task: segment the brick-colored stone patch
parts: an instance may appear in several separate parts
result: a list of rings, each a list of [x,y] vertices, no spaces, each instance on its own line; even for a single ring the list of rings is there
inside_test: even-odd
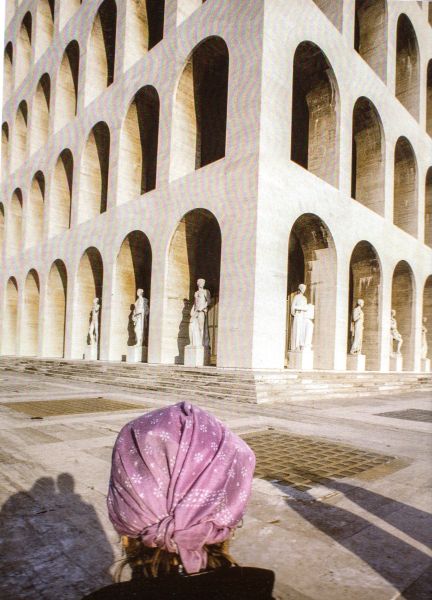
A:
[[[306,491],[315,485],[331,478],[353,477],[375,467],[395,461],[394,457],[365,451],[351,447],[314,438],[294,435],[279,431],[271,431],[267,430],[248,434],[242,436],[256,454],[257,461],[255,476],[264,479],[274,481],[302,491]]]
[[[27,415],[34,418],[42,418],[54,416],[91,413],[98,412],[114,412],[128,410],[147,410],[147,407],[143,405],[117,401],[98,397],[96,398],[80,398],[23,402],[8,402],[2,403],[2,405]]]

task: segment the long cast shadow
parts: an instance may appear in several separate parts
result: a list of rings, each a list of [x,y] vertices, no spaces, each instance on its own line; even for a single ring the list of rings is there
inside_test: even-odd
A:
[[[109,571],[114,559],[112,549],[93,506],[85,502],[74,490],[74,478],[68,473],[62,473],[56,479],[45,477],[38,479],[29,490],[12,495],[3,505],[0,514],[0,562],[1,566],[0,597],[17,600],[52,599],[72,600],[98,587],[113,582]]]
[[[287,505],[315,527],[330,537],[343,547],[360,558],[382,577],[401,592],[422,575],[430,566],[432,561],[428,555],[412,545],[358,515],[338,506],[316,501],[312,496],[306,493],[306,501],[287,499]],[[408,535],[426,545],[428,533],[420,531],[428,525],[430,530],[432,519],[431,515],[362,488],[331,479],[320,480],[326,487],[340,491],[359,505],[388,522]],[[387,514],[383,507],[390,502],[394,502],[394,510]],[[307,472],[316,481],[319,476]],[[396,516],[394,511],[400,511]]]

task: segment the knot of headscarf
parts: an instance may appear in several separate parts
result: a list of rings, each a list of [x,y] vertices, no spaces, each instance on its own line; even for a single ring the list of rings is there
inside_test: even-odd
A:
[[[189,573],[198,572],[207,566],[206,545],[224,541],[243,516],[250,493],[256,458],[248,445],[210,414],[188,403],[182,403],[148,413],[126,425],[121,431],[114,446],[108,498],[108,510],[111,521],[120,534],[140,539],[148,547],[159,547],[179,554],[185,569]]]

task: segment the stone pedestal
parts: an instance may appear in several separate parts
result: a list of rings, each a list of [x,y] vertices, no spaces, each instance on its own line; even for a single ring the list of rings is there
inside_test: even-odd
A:
[[[424,359],[421,359],[421,372],[431,372],[431,360],[428,358]]]
[[[347,354],[347,370],[352,371],[365,371],[366,356],[361,354]]]
[[[310,349],[304,349],[300,351],[288,351],[288,368],[296,370],[313,370],[313,351]]]
[[[403,358],[402,354],[391,354],[390,357],[390,371],[394,371],[399,372],[403,370]]]
[[[91,344],[93,345],[88,344],[85,351],[84,356],[84,360],[97,360],[98,358],[97,354],[98,354],[97,348],[97,344]]]
[[[195,346],[187,345],[184,350],[184,366],[191,367],[199,367],[204,366],[204,346]]]
[[[128,346],[127,351],[126,362],[132,363],[147,362],[147,346]]]

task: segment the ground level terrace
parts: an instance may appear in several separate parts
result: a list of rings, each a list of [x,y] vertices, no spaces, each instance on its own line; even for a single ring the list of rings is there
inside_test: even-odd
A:
[[[42,253],[35,261],[35,267],[6,273],[2,285],[1,354],[6,355],[82,358],[85,350],[92,302],[96,296],[101,299],[98,359],[117,361],[125,360],[128,346],[134,343],[131,333],[131,312],[138,288],[142,288],[150,304],[149,327],[145,342],[150,363],[183,364],[185,346],[189,343],[188,330],[190,307],[197,278],[204,278],[213,300],[209,313],[212,364],[222,367],[283,368],[286,364],[290,327],[290,304],[299,284],[305,282],[307,299],[315,305],[314,369],[344,369],[350,342],[350,313],[357,299],[364,298],[365,327],[363,347],[367,370],[388,370],[390,350],[390,310],[395,308],[398,327],[404,341],[402,349],[404,371],[420,370],[423,318],[427,317],[428,341],[432,348],[432,277],[406,260],[399,260],[396,252],[381,257],[381,250],[364,238],[353,243],[349,256],[332,232],[332,228],[316,214],[304,213],[295,218],[286,232],[284,270],[273,290],[262,291],[260,283],[260,263],[254,256],[264,250],[239,234],[229,221],[207,209],[197,208],[186,213],[165,238],[163,225],[150,231],[134,229],[123,235],[124,224],[119,223],[119,231],[102,240],[99,232],[83,251],[61,252],[52,260]],[[263,338],[261,316],[268,298],[268,339]],[[268,361],[263,360],[263,343],[267,345]]]

